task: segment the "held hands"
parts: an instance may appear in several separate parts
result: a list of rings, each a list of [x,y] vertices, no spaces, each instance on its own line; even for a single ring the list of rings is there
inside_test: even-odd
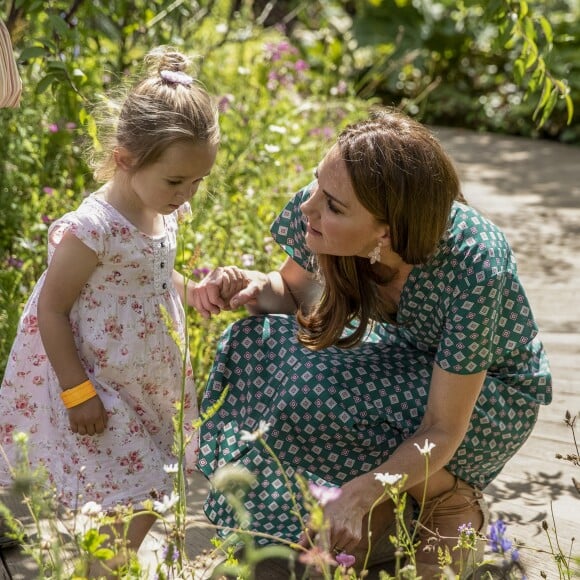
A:
[[[82,403],[69,409],[68,408],[70,426],[72,431],[80,435],[93,435],[102,433],[104,431],[108,421],[108,417],[104,406],[99,396],[97,395]]]
[[[254,303],[267,281],[267,277],[260,272],[243,270],[233,266],[219,267],[211,272],[192,290],[190,304],[206,319],[210,318],[212,314],[218,314],[222,311],[233,310],[245,305]]]

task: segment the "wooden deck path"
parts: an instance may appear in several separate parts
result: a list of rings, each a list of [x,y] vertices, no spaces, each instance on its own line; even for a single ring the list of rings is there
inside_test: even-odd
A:
[[[580,481],[580,467],[555,457],[575,452],[571,430],[563,423],[566,410],[574,416],[580,412],[580,302],[578,295],[580,284],[580,149],[547,142],[482,134],[459,130],[435,129],[438,135],[456,162],[461,174],[467,199],[504,229],[515,250],[521,275],[537,319],[550,357],[554,379],[554,400],[550,406],[542,408],[537,426],[529,440],[498,477],[485,491],[494,519],[503,518],[507,524],[510,538],[527,546],[520,551],[529,580],[560,578],[542,522],[547,522],[552,543],[556,544],[556,537],[563,552],[580,555],[580,494],[574,487],[573,478]],[[207,483],[199,476],[190,494],[189,511],[192,520],[187,535],[188,557],[192,558],[210,548],[211,530],[205,527],[201,506]],[[3,553],[13,580],[28,580],[38,577],[33,563],[13,550]],[[153,562],[161,545],[162,531],[156,528],[139,552],[144,562]],[[270,562],[259,569],[258,580],[283,580],[288,577],[284,563]],[[580,417],[575,435],[580,439]],[[375,571],[368,578],[378,578]]]

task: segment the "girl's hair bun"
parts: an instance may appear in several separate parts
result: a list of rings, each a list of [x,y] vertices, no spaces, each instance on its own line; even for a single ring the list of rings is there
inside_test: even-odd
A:
[[[187,70],[190,65],[190,59],[180,52],[170,47],[159,47],[152,50],[145,56],[144,62],[151,75],[162,73],[161,71],[183,72]]]

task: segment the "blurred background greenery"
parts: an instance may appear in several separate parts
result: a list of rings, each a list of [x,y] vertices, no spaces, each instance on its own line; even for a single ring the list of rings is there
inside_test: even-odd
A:
[[[220,103],[223,139],[217,166],[203,194],[194,199],[195,218],[183,230],[179,267],[196,279],[214,265],[232,263],[263,269],[275,268],[282,256],[269,237],[268,226],[291,193],[309,181],[317,161],[345,123],[363,117],[374,102],[397,106],[426,123],[558,140],[576,147],[580,142],[580,124],[574,112],[580,110],[580,0],[490,0],[485,2],[439,0],[70,0],[5,0],[0,5],[0,16],[10,31],[25,89],[20,108],[0,110],[0,372],[4,369],[22,306],[46,264],[46,232],[53,219],[76,207],[84,195],[96,188],[84,152],[99,145],[93,109],[110,91],[138,76],[143,56],[155,46],[170,45],[195,58],[196,74]],[[199,386],[205,382],[219,333],[240,311],[206,322],[190,311],[191,352]]]

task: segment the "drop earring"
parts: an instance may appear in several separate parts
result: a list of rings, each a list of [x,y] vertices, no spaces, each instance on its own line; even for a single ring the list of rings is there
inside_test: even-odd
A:
[[[382,242],[380,241],[379,241],[376,246],[368,255],[371,264],[375,264],[376,262],[380,261],[381,255]]]

